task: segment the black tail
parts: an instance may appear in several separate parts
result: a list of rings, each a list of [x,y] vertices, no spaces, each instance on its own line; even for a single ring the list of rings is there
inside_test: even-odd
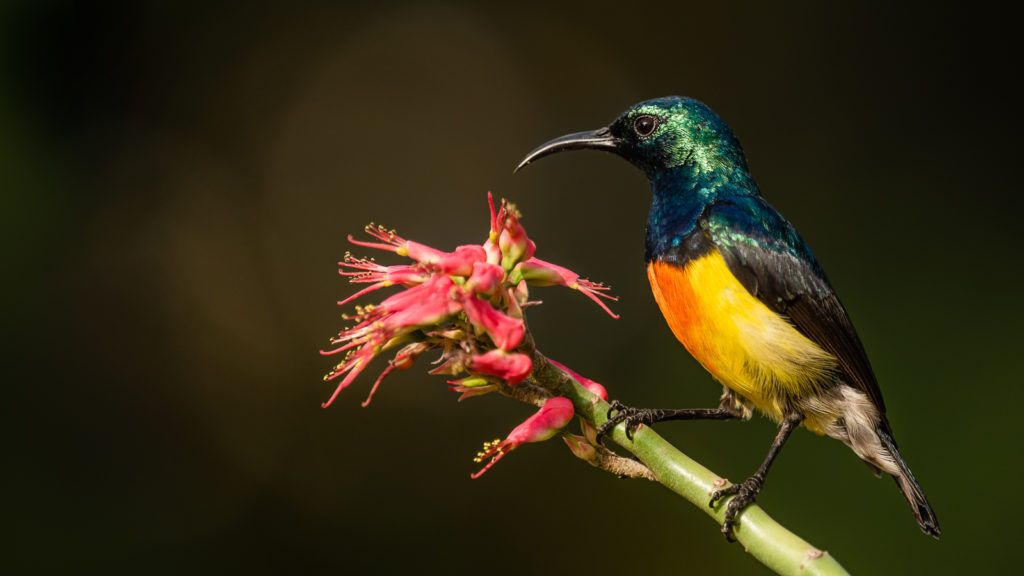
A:
[[[940,536],[940,530],[937,517],[910,469],[900,454],[888,428],[884,422],[879,424],[876,430],[882,443],[891,455],[900,472],[899,476],[892,476],[907,500],[916,519],[922,531],[936,538]]]

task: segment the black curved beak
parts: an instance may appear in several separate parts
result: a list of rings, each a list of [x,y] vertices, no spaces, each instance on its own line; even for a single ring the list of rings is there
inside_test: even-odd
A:
[[[614,152],[619,144],[619,140],[612,135],[607,127],[592,131],[580,132],[559,137],[544,143],[529,153],[519,164],[512,173],[514,173],[529,164],[546,156],[565,150],[592,149],[610,151]]]

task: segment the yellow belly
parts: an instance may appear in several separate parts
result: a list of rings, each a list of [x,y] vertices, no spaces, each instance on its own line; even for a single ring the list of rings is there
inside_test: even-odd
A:
[[[748,292],[729,270],[721,254],[716,250],[708,255],[690,262],[683,268],[668,263],[655,261],[648,266],[648,275],[655,298],[673,333],[692,355],[720,382],[751,402],[763,412],[777,419],[782,417],[787,400],[813,395],[836,371],[836,359],[802,334],[783,317],[775,313]]]

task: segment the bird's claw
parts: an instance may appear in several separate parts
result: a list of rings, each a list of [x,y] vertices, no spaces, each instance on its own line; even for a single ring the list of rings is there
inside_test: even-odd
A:
[[[756,501],[756,497],[763,487],[763,478],[754,475],[742,483],[732,485],[714,492],[711,496],[709,507],[714,508],[716,503],[725,496],[735,495],[728,503],[723,524],[721,530],[726,539],[731,542],[735,541],[732,535],[732,529],[739,524],[735,517],[747,506]]]
[[[606,414],[606,418],[610,419],[613,418],[613,412],[620,412],[628,408],[619,401],[617,400],[612,400],[609,404],[609,408]]]
[[[624,405],[617,400],[612,400],[606,415],[607,421],[599,427],[596,436],[596,443],[601,444],[604,436],[611,432],[618,424],[625,422],[626,426],[625,432],[628,440],[632,441],[635,430],[642,424],[650,424],[652,421],[652,411],[648,409],[633,408]]]

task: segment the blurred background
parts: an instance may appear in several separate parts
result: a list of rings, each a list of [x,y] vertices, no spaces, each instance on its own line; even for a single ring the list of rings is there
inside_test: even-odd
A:
[[[621,160],[598,153],[564,154],[511,175],[522,155],[553,136],[603,126],[636,101],[671,94],[693,95],[715,108],[739,135],[762,191],[800,230],[829,274],[872,357],[898,441],[943,522],[941,542],[922,535],[892,481],[875,479],[844,445],[803,432],[794,434],[759,501],[777,520],[835,556],[854,574],[952,574],[993,571],[1009,563],[1019,526],[1021,293],[1019,268],[1021,192],[1015,172],[1018,112],[1005,83],[1021,72],[1006,15],[974,3],[965,9],[825,4],[587,3],[572,5],[368,2],[295,5],[8,1],[0,9],[0,185],[2,209],[7,435],[5,564],[31,574],[87,568],[150,573],[393,573],[440,570],[454,574],[668,573],[723,574],[767,572],[698,510],[655,484],[617,479],[575,460],[559,441],[523,447],[479,480],[469,480],[480,443],[506,434],[533,410],[495,395],[462,402],[423,367],[390,377],[368,409],[359,408],[381,362],[325,409],[319,407],[334,389],[320,380],[333,363],[316,353],[343,324],[335,302],[351,292],[334,265],[350,247],[344,238],[373,220],[440,249],[485,240],[488,190],[517,202],[542,257],[614,286],[622,319],[614,321],[578,293],[552,288],[532,291],[545,305],[530,310],[530,321],[544,353],[607,385],[614,397],[640,407],[714,406],[721,390],[674,341],[649,292],[641,254],[649,191],[643,175]],[[755,471],[774,435],[774,425],[759,417],[748,423],[667,423],[657,429],[715,472],[739,480]]]

